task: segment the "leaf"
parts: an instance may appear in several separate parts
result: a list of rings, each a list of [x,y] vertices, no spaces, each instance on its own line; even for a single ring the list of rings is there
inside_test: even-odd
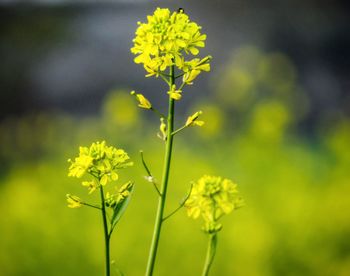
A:
[[[116,205],[113,210],[113,214],[111,220],[111,228],[110,232],[111,234],[114,229],[114,228],[119,221],[121,217],[124,213],[130,201],[134,189],[134,185],[132,182],[131,184],[127,189],[127,190],[129,193],[130,194],[126,197],[120,200]]]

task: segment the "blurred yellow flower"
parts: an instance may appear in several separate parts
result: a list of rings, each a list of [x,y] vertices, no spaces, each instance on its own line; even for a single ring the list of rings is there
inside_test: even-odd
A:
[[[219,231],[222,225],[217,222],[224,214],[228,214],[243,205],[243,200],[238,196],[237,184],[228,179],[222,178],[221,177],[204,175],[204,176],[194,183],[189,197],[185,203],[185,208],[186,206],[188,216],[196,219],[201,215],[205,222],[204,230],[210,233]]]
[[[89,194],[90,194],[95,191],[98,186],[98,182],[97,184],[94,180],[90,181],[84,181],[83,180],[82,185],[88,188],[89,192]]]
[[[133,98],[128,95],[129,92],[124,90],[111,90],[106,96],[103,102],[103,118],[108,130],[112,132],[118,127],[118,133],[125,129],[135,128],[140,121],[139,109],[136,106]]]
[[[80,208],[82,206],[81,202],[82,202],[80,198],[76,196],[68,194],[65,196],[67,197],[68,207],[71,208]]]

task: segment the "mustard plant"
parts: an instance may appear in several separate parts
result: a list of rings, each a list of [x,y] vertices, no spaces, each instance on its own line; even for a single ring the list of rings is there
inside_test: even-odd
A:
[[[190,58],[199,54],[199,49],[205,46],[206,35],[201,33],[201,27],[189,19],[182,9],[171,13],[169,9],[163,9],[157,8],[152,16],[147,16],[147,23],[139,23],[131,52],[137,55],[134,62],[142,64],[147,72],[146,77],[154,76],[162,78],[169,86],[168,95],[169,93],[168,115],[164,116],[154,108],[148,99],[141,94],[132,93],[139,102],[139,107],[154,111],[159,115],[161,120],[159,137],[165,141],[165,151],[163,175],[160,189],[159,190],[142,156],[142,161],[146,169],[149,181],[153,182],[159,196],[158,206],[152,242],[149,255],[146,275],[152,275],[154,269],[160,235],[163,222],[172,215],[184,205],[187,207],[189,215],[196,218],[201,214],[205,221],[204,231],[209,234],[209,243],[207,257],[202,275],[208,275],[211,264],[215,255],[217,236],[217,232],[221,230],[221,225],[217,222],[222,215],[230,212],[239,206],[236,185],[230,180],[217,177],[204,176],[198,182],[194,183],[189,194],[180,206],[167,216],[163,216],[168,186],[173,140],[175,135],[190,126],[201,126],[205,123],[199,119],[202,112],[198,111],[191,115],[182,126],[174,131],[175,101],[182,99],[183,88],[187,85],[192,85],[200,73],[210,71],[210,65],[211,55],[203,58]]]
[[[103,225],[105,245],[105,268],[106,276],[110,276],[110,241],[113,231],[125,210],[129,202],[131,194],[133,191],[133,183],[129,181],[119,187],[115,186],[113,190],[105,191],[112,183],[118,180],[119,176],[119,170],[133,165],[127,153],[123,150],[111,146],[107,146],[105,141],[93,143],[90,147],[80,147],[78,156],[73,161],[69,159],[68,161],[70,164],[68,176],[86,179],[80,183],[88,189],[89,195],[96,191],[100,191],[100,202],[97,204],[93,203],[89,203],[78,196],[67,194],[68,207],[73,208],[79,208],[83,206],[91,207],[101,211]]]
[[[161,114],[150,102],[146,97],[141,94],[132,93],[138,101],[140,107],[154,111],[160,116],[160,130],[159,137],[165,142],[165,151],[163,173],[160,187],[159,189],[143,158],[142,159],[148,174],[149,181],[153,182],[159,196],[158,205],[154,229],[147,266],[146,275],[151,275],[153,274],[162,225],[165,219],[164,214],[170,170],[174,136],[189,126],[204,124],[198,120],[201,112],[199,111],[189,117],[182,127],[174,130],[175,102],[181,100],[184,86],[193,84],[193,83],[200,73],[210,71],[210,55],[203,58],[190,58],[199,54],[199,49],[205,46],[206,35],[201,33],[201,27],[196,23],[190,20],[189,16],[181,9],[172,13],[169,9],[157,8],[153,15],[147,16],[147,23],[138,22],[138,27],[136,31],[136,36],[133,41],[135,46],[130,49],[133,54],[137,55],[134,60],[136,64],[142,64],[147,73],[146,77],[161,77],[168,85],[168,91],[166,91],[169,96],[168,105],[168,112],[166,116]]]

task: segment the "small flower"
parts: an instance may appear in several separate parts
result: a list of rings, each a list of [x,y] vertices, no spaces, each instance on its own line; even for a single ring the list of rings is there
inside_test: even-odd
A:
[[[169,97],[175,100],[180,100],[182,96],[181,93],[183,92],[180,90],[176,90],[176,85],[172,85],[170,92],[169,90],[168,93],[171,96]]]
[[[68,207],[71,208],[80,208],[82,206],[82,202],[80,198],[76,196],[68,194],[66,195],[67,199]]]
[[[194,81],[201,72],[206,71],[204,72],[209,72],[210,70],[210,63],[209,63],[212,57],[211,56],[207,56],[201,60],[198,58],[192,59],[191,61],[185,62],[184,67],[183,69],[185,73],[183,76],[183,82],[189,85],[192,85]]]
[[[198,119],[199,117],[202,113],[202,111],[197,111],[197,112],[190,116],[188,118],[185,124],[187,126],[197,125],[198,126],[202,126],[204,125],[204,121],[199,121]]]
[[[97,183],[93,180],[91,181],[84,181],[83,180],[82,185],[88,188],[89,192],[89,194],[90,194],[95,191],[98,187],[98,183]]]
[[[152,105],[148,99],[141,94],[136,94],[135,91],[131,91],[131,93],[130,94],[135,96],[138,102],[139,102],[138,106],[145,109],[151,109],[152,107]]]
[[[224,214],[228,214],[234,210],[242,206],[243,202],[238,193],[237,186],[235,183],[228,179],[224,179],[220,177],[204,175],[204,176],[194,183],[189,197],[185,203],[185,208],[186,206],[188,216],[196,219],[200,216],[204,219],[205,223],[204,230],[209,233],[217,232],[223,227],[217,222]]]

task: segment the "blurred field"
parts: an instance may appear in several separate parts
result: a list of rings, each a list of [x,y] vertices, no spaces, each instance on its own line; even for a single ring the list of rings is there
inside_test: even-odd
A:
[[[299,134],[298,123],[308,111],[308,100],[297,82],[297,73],[290,60],[282,53],[263,53],[251,46],[238,51],[216,79],[212,80],[213,94],[192,106],[187,114],[178,114],[177,126],[193,111],[201,108],[206,125],[200,129],[188,129],[176,138],[167,210],[172,212],[189,188],[189,182],[205,174],[221,175],[235,180],[247,205],[224,219],[224,227],[219,236],[218,254],[213,267],[212,275],[266,276],[271,275],[302,275],[347,276],[350,270],[350,170],[350,120],[340,116],[330,124],[320,120],[311,134]],[[103,275],[103,253],[101,215],[92,208],[73,209],[66,208],[65,193],[72,193],[88,200],[87,191],[78,181],[67,177],[68,159],[76,156],[78,145],[87,145],[96,140],[106,140],[108,144],[124,148],[135,162],[135,166],[121,172],[122,178],[119,185],[129,178],[137,183],[134,196],[112,239],[112,257],[125,275],[144,275],[156,207],[156,194],[150,184],[144,180],[138,152],[142,149],[154,175],[160,178],[163,153],[163,142],[156,137],[159,119],[138,109],[127,91],[117,90],[108,94],[99,114],[93,117],[76,118],[62,113],[43,113],[5,119],[0,126],[0,210],[0,274],[5,276],[34,275]],[[204,259],[207,240],[200,228],[200,222],[190,220],[182,209],[164,225],[155,275],[199,275]]]

